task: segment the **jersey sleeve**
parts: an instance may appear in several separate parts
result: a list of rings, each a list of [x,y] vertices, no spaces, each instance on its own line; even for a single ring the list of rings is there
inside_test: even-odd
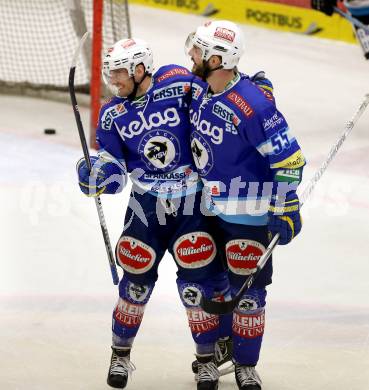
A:
[[[246,126],[246,133],[248,138],[252,144],[264,158],[267,158],[271,169],[277,169],[281,168],[290,169],[297,169],[305,166],[305,159],[298,143],[284,117],[277,109],[274,105],[270,105],[259,112],[255,112],[253,116]]]

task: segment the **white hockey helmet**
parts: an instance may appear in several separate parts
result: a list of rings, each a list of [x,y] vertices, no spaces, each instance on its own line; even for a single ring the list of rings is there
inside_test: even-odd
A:
[[[224,20],[218,21],[207,21],[204,25],[200,26],[188,36],[185,46],[186,47],[186,55],[193,46],[200,48],[202,52],[202,60],[207,61],[212,55],[220,56],[222,60],[221,66],[225,69],[233,69],[238,63],[244,51],[243,34],[239,27],[235,23]]]
[[[141,39],[131,38],[133,39],[124,39],[117,42],[111,47],[108,50],[103,61],[103,76],[108,77],[111,70],[122,69],[122,68],[127,69],[129,77],[133,77],[136,66],[142,63],[144,66],[147,73],[150,74],[153,72],[153,53],[148,43]]]

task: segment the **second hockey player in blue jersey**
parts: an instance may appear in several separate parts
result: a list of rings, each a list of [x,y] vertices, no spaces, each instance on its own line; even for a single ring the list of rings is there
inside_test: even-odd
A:
[[[269,244],[271,234],[280,233],[279,244],[288,244],[301,230],[301,221],[296,188],[300,181],[305,161],[299,146],[285,119],[277,108],[272,94],[267,91],[268,87],[260,88],[238,71],[236,67],[243,52],[243,41],[242,32],[234,23],[226,21],[213,21],[199,27],[187,38],[186,49],[193,62],[193,72],[202,78],[203,82],[196,80],[193,85],[194,92],[190,108],[190,119],[192,128],[191,145],[194,160],[209,194],[208,207],[216,215],[214,222],[217,231],[216,240],[228,266],[232,292],[236,293],[245,280],[246,276],[256,271],[257,263]],[[252,286],[244,295],[233,313],[233,357],[236,368],[235,378],[240,390],[261,390],[261,381],[255,369],[259,356],[264,330],[266,286],[271,283],[273,261],[269,260]]]

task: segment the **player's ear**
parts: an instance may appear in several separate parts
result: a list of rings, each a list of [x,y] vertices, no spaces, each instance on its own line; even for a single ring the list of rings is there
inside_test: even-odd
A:
[[[145,68],[143,64],[138,64],[135,69],[135,76],[140,79],[141,78],[142,78],[145,72]]]
[[[209,62],[209,63],[212,68],[220,66],[220,65],[222,61],[221,57],[217,55],[214,55],[210,57]]]

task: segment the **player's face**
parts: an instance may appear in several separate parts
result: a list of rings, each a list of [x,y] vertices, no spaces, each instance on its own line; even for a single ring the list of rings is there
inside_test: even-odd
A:
[[[125,69],[117,69],[115,70],[111,70],[109,74],[109,83],[118,91],[117,95],[122,97],[126,97],[133,91],[134,87],[134,83],[132,79],[129,75],[127,70]]]
[[[193,73],[201,78],[204,74],[204,70],[205,70],[203,61],[202,56],[202,51],[199,47],[193,46],[192,47],[188,53],[193,63],[192,70]]]

